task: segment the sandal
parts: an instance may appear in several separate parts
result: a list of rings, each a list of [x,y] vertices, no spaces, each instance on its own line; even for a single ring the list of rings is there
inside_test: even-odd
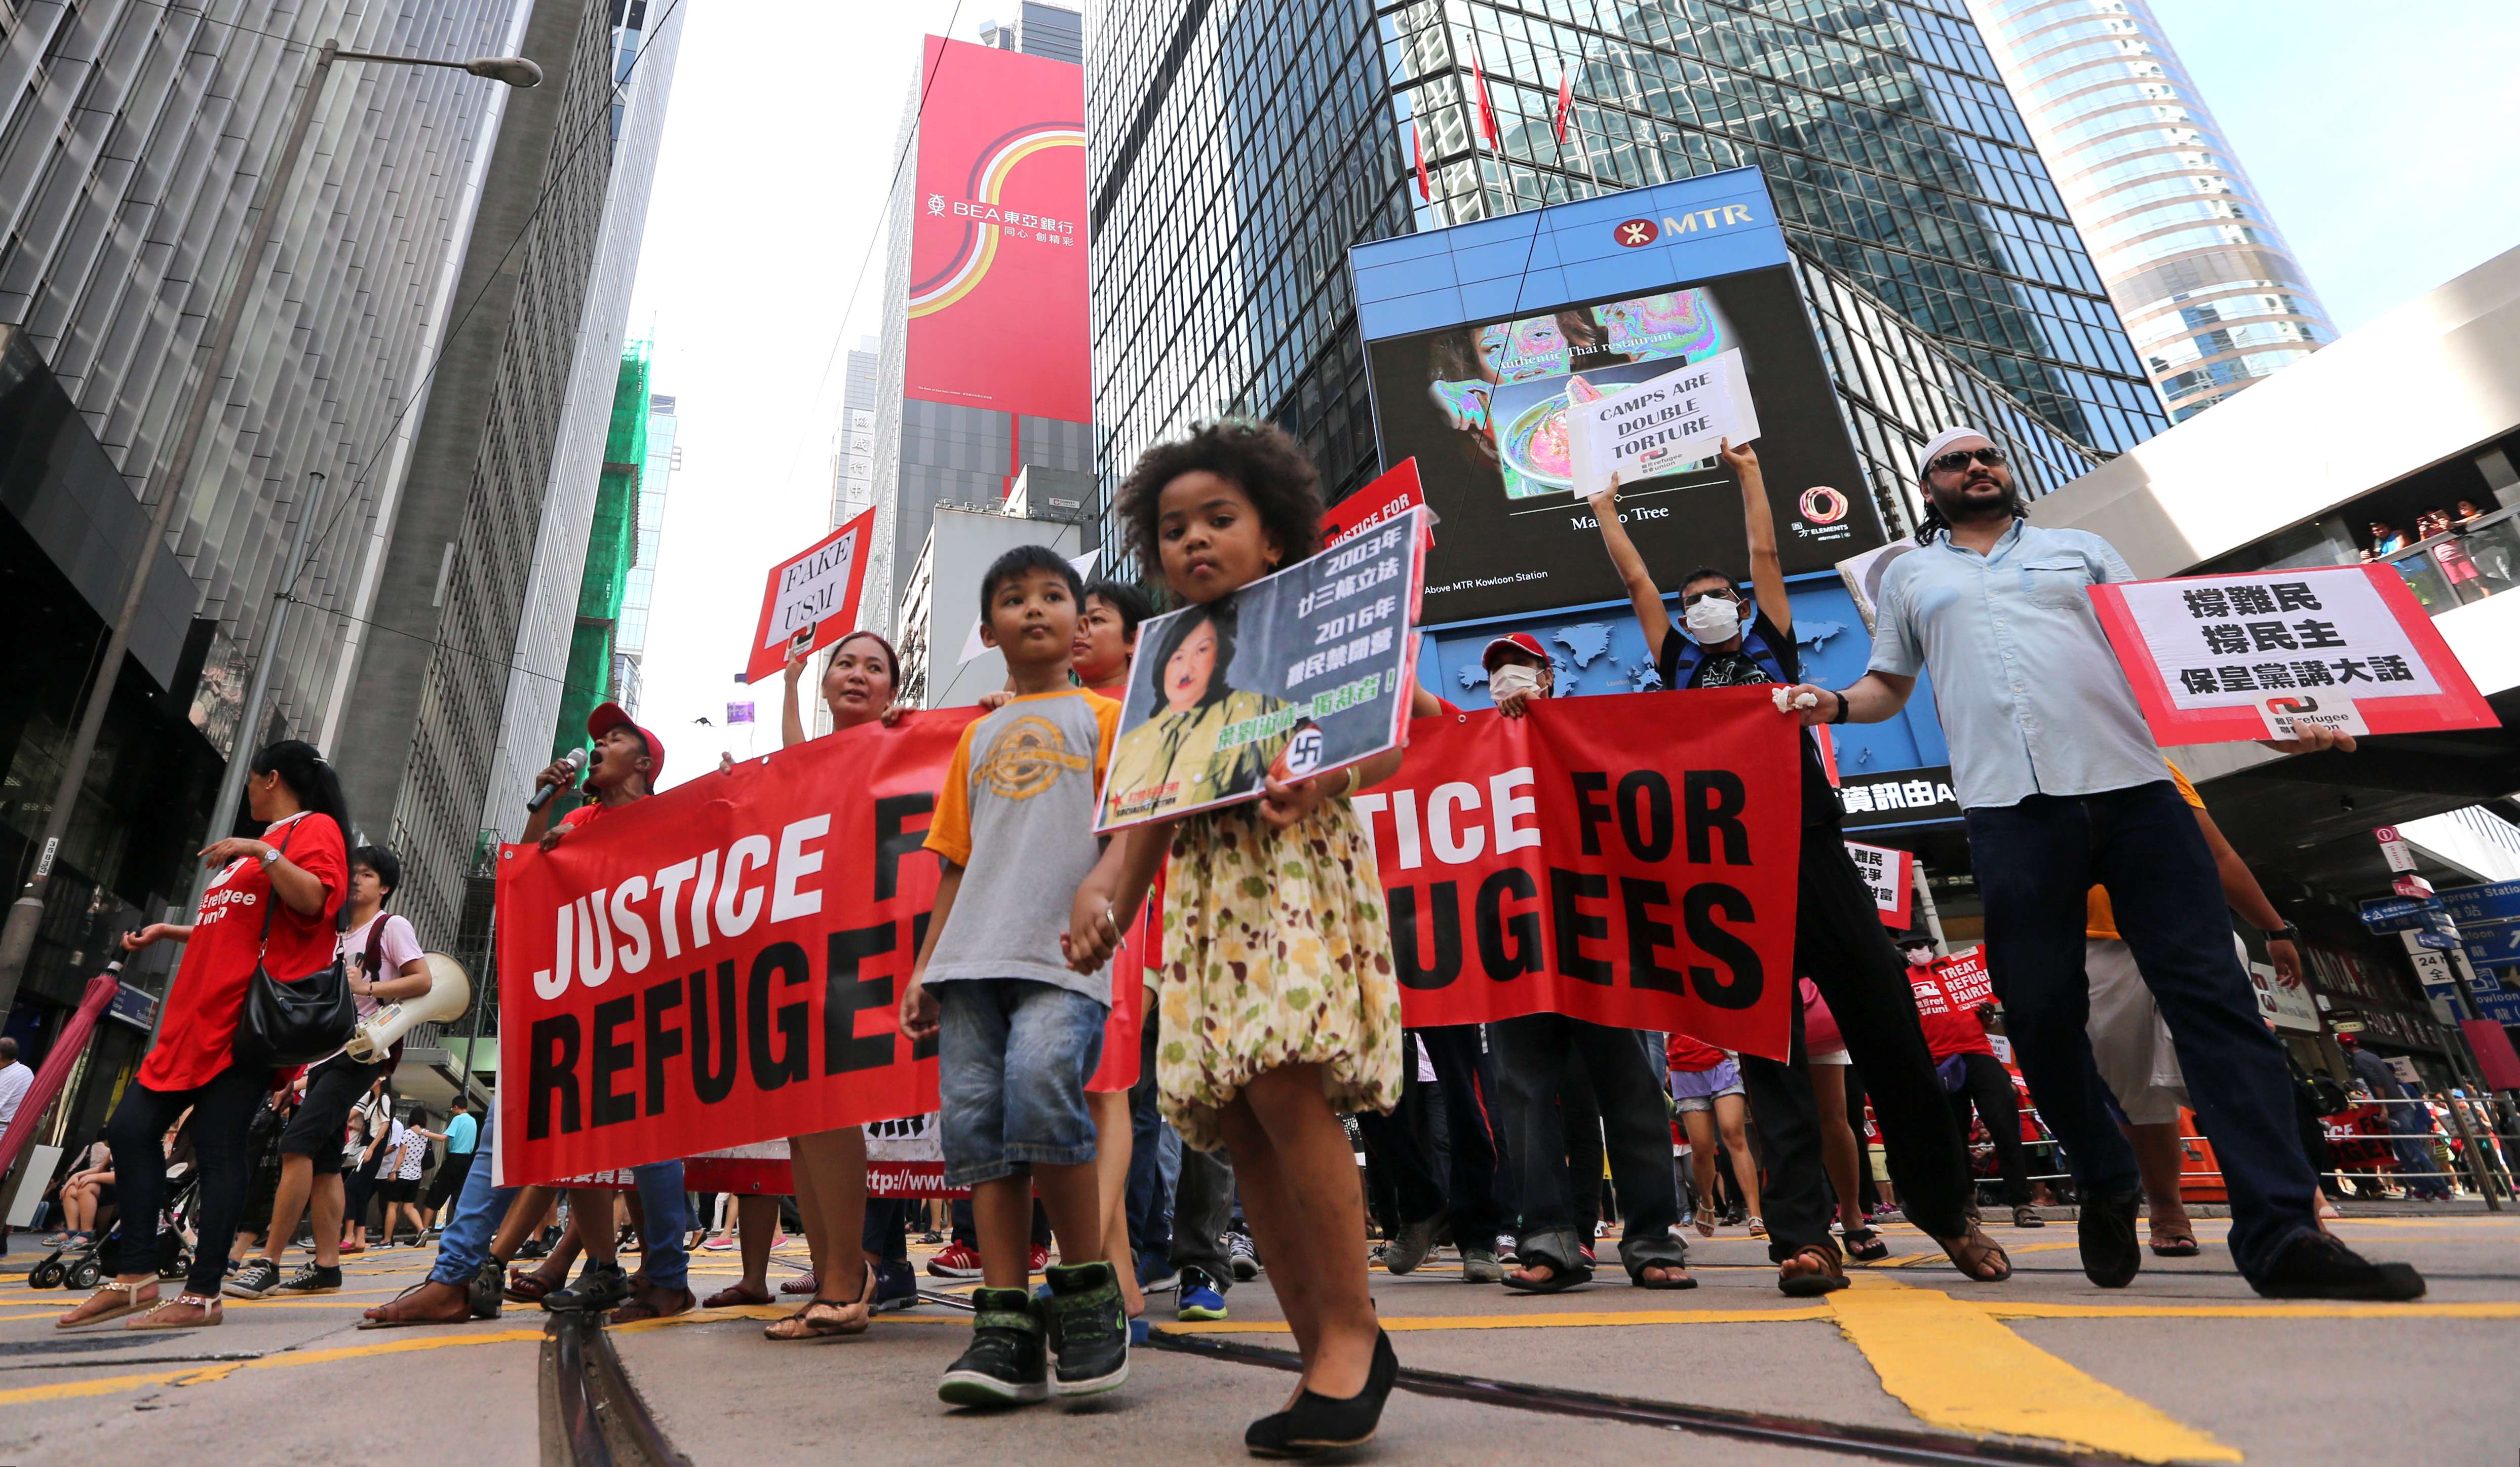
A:
[[[862,1334],[871,1327],[875,1273],[872,1264],[866,1266],[859,1298],[849,1301],[829,1300],[816,1296],[795,1313],[766,1325],[764,1337],[774,1341],[791,1341]]]
[[[2147,1244],[2155,1256],[2166,1258],[2199,1257],[2202,1249],[2192,1231],[2183,1229],[2154,1230]]]
[[[1592,1281],[1593,1269],[1583,1266],[1561,1266],[1546,1261],[1533,1261],[1508,1272],[1502,1281],[1504,1287],[1510,1291],[1537,1295],[1562,1292]],[[1517,1277],[1533,1268],[1549,1268],[1552,1276],[1541,1280],[1530,1280]]]
[[[751,1289],[740,1282],[718,1291],[702,1301],[700,1308],[713,1309],[768,1305],[775,1302],[772,1296],[765,1291]]]
[[[1701,1236],[1710,1238],[1716,1235],[1717,1228],[1716,1213],[1710,1204],[1702,1204],[1694,1209],[1693,1224]]]
[[[124,1321],[123,1329],[131,1331],[144,1331],[216,1326],[223,1323],[222,1300],[216,1296],[205,1297],[185,1292],[168,1301],[161,1301],[138,1316]],[[164,1317],[173,1310],[188,1308],[200,1311],[200,1317],[191,1319],[171,1319]]]
[[[1943,1248],[1962,1276],[1976,1282],[1991,1283],[2003,1281],[2011,1277],[2012,1269],[2004,1250],[1972,1222],[1964,1233],[1955,1238],[1938,1238],[1934,1240]]]
[[[1658,1263],[1646,1265],[1631,1274],[1633,1286],[1644,1289],[1665,1290],[1684,1290],[1698,1288],[1698,1281],[1688,1274],[1685,1267],[1677,1263]],[[1659,1279],[1649,1276],[1654,1269],[1665,1269],[1665,1276]]]
[[[467,1323],[476,1316],[468,1298],[461,1313],[444,1317],[397,1316],[393,1311],[396,1307],[428,1285],[428,1279],[423,1282],[407,1287],[386,1304],[367,1310],[355,1327],[361,1330],[376,1330],[403,1327]]]
[[[1835,1248],[1822,1244],[1804,1245],[1779,1265],[1778,1287],[1785,1296],[1798,1298],[1813,1297],[1850,1287],[1841,1257]]]
[[[1888,1257],[1891,1251],[1874,1228],[1868,1224],[1844,1232],[1843,1238],[1848,1256],[1859,1262],[1871,1263]]]
[[[132,1296],[140,1289],[156,1290],[154,1280],[128,1285],[109,1282],[101,1285],[84,1301],[55,1320],[56,1328],[66,1329],[81,1327],[120,1317],[156,1306],[158,1300],[154,1297],[146,1301],[137,1300]],[[110,1295],[119,1296],[120,1303],[90,1311],[90,1307]]]
[[[552,1279],[538,1270],[514,1268],[509,1271],[504,1291],[505,1296],[509,1301],[529,1304],[541,1302],[543,1298],[560,1285],[560,1280]]]
[[[652,1286],[610,1312],[608,1323],[618,1325],[678,1316],[696,1308],[696,1298],[687,1287],[668,1290]]]
[[[1750,1216],[1745,1222],[1749,1236],[1756,1238],[1765,1238],[1768,1234],[1761,1218],[1757,1216]]]

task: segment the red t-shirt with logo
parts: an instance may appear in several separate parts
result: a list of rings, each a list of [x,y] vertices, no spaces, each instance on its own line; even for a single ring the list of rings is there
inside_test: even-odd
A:
[[[1925,968],[1911,966],[1906,970],[1915,997],[1920,1024],[1933,1058],[1938,1062],[1956,1055],[1971,1053],[1994,1054],[1993,1045],[1974,1009],[1992,997],[1986,982],[1982,950],[1956,957],[1940,959]]]
[[[203,1086],[233,1065],[233,1043],[249,982],[257,964],[266,965],[275,978],[294,983],[331,965],[338,938],[333,924],[346,894],[347,865],[343,835],[331,817],[305,811],[273,822],[259,838],[284,852],[286,859],[323,883],[324,903],[317,913],[301,916],[284,904],[266,909],[272,898],[268,870],[255,857],[239,858],[215,875],[206,890],[167,1001],[166,1021],[136,1078],[146,1089],[176,1092]],[[261,933],[266,910],[272,914],[267,950]]]

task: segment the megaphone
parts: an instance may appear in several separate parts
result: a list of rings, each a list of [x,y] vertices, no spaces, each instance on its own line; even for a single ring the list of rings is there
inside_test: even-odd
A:
[[[363,1064],[378,1063],[416,1025],[455,1018],[465,1012],[470,1002],[469,977],[460,963],[446,955],[432,952],[422,955],[430,974],[431,986],[423,994],[382,1007],[359,1023],[345,1047],[349,1056]]]

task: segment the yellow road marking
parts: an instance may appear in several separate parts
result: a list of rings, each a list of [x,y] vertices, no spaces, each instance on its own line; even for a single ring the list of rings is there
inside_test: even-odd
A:
[[[1888,1392],[1928,1424],[1979,1433],[2038,1437],[2081,1445],[2148,1462],[2186,1460],[2240,1461],[2242,1453],[2070,1365],[1998,1323],[1986,1311],[1935,1290],[1908,1287],[1886,1277],[1868,1277],[1827,1298],[1842,1332],[1865,1356]]]
[[[2317,1304],[2246,1303],[2163,1306],[2143,1305],[2088,1305],[2056,1303],[1986,1301],[1974,1306],[1997,1318],[2195,1318],[2199,1319],[2415,1318],[2449,1318],[2520,1319],[2520,1302],[2476,1302]]]
[[[1823,1306],[1742,1310],[1586,1311],[1459,1316],[1419,1316],[1385,1314],[1379,1317],[1382,1328],[1392,1332],[1484,1329],[1751,1323],[1785,1323],[1827,1319],[1831,1312]],[[1161,1322],[1153,1327],[1160,1332],[1185,1335],[1205,1334],[1288,1333],[1291,1327],[1282,1321],[1225,1321]]]
[[[246,1361],[222,1362],[214,1366],[110,1376],[0,1391],[0,1406],[101,1396],[161,1384],[191,1384],[222,1379],[240,1369],[287,1368],[433,1349],[536,1340],[542,1337],[541,1329],[510,1329],[493,1331],[415,1337],[328,1350],[292,1352]]]

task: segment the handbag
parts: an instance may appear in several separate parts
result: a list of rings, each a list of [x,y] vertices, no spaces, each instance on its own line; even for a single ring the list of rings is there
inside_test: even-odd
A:
[[[338,951],[328,966],[291,982],[274,977],[267,968],[267,943],[279,899],[276,890],[267,890],[261,940],[264,951],[249,980],[231,1049],[237,1064],[277,1070],[311,1063],[340,1048],[353,1034],[357,1017],[342,959]],[[293,825],[279,849],[283,855],[294,832]]]

